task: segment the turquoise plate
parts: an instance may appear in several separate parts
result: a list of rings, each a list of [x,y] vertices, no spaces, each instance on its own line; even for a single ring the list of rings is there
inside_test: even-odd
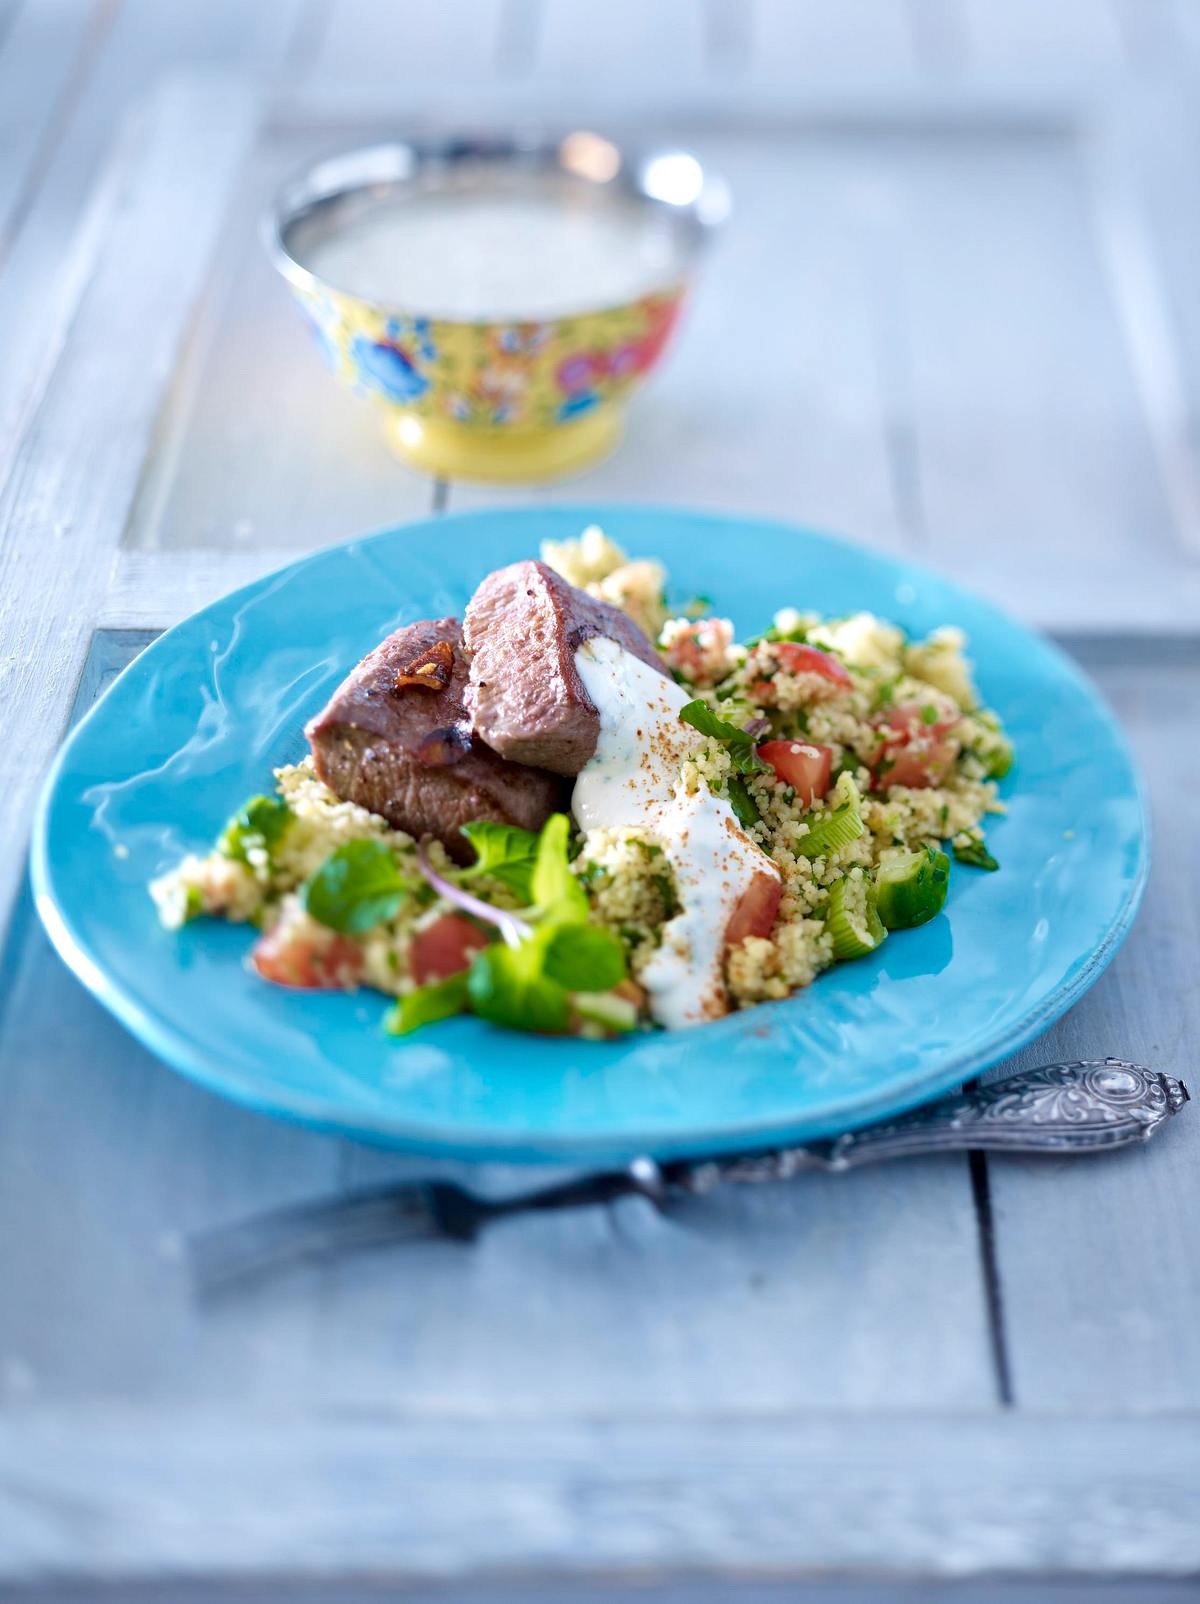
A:
[[[32,864],[37,907],[60,953],[83,981],[155,1054],[194,1079],[248,1106],[389,1145],[457,1155],[592,1162],[726,1150],[828,1134],[898,1112],[961,1082],[1018,1049],[1064,1011],[1097,978],[1131,924],[1147,873],[1148,843],[1141,789],[1122,735],[1097,694],[1059,650],[935,574],[790,526],[627,505],[480,512],[414,524],[321,552],[208,607],[159,638],[129,667],[69,738],[47,783],[35,825]],[[922,928],[893,936],[874,958],[837,968],[801,994],[691,1030],[598,1044],[507,1034],[464,1017],[397,1042],[382,1033],[379,996],[294,993],[265,986],[243,967],[251,932],[209,921],[172,934],[158,927],[146,883],[189,850],[205,849],[237,803],[268,786],[271,768],[303,755],[302,724],[359,658],[401,622],[459,612],[485,572],[580,530],[593,520],[632,553],[663,558],[679,600],[700,592],[750,634],[786,603],[834,614],[867,608],[921,634],[944,622],[966,628],[985,700],[1003,714],[1019,758],[1003,789],[1011,812],[988,829],[1001,873],[955,868],[946,913]]]

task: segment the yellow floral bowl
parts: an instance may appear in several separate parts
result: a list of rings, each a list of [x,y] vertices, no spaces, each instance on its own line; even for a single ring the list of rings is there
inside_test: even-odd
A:
[[[621,436],[625,400],[659,359],[678,320],[699,250],[729,209],[725,187],[685,151],[625,152],[596,134],[577,132],[553,141],[492,137],[379,145],[320,162],[285,188],[264,223],[268,250],[307,314],[330,367],[346,385],[384,409],[391,443],[413,465],[442,476],[501,481],[537,481],[578,471],[606,454]],[[528,300],[510,316],[489,307],[487,316],[465,315],[461,306],[397,305],[351,289],[345,241],[360,237],[385,208],[408,208],[431,197],[484,197],[487,204],[571,208],[573,216],[616,216],[653,233],[654,249],[636,286],[627,271],[624,297],[575,307],[560,286],[548,315],[538,316]],[[443,225],[441,249],[487,271],[486,254],[449,240]],[[510,212],[510,235],[524,225]]]

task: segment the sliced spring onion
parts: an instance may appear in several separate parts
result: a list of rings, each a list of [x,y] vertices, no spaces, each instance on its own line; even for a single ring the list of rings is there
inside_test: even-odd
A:
[[[883,854],[876,876],[876,905],[882,924],[889,930],[915,927],[933,918],[944,906],[949,882],[949,857],[940,850],[929,848],[922,851],[895,850]]]
[[[865,956],[877,949],[888,933],[879,916],[875,902],[874,888],[867,880],[842,877],[830,889],[827,911],[826,926],[832,938],[834,957],[840,961],[848,961]]]
[[[601,1025],[607,1029],[624,1033],[634,1030],[637,1024],[637,1009],[632,1002],[610,992],[572,992],[570,999],[575,1011],[581,1018]]]
[[[796,851],[809,858],[824,857],[850,843],[862,835],[865,827],[860,812],[860,796],[853,777],[847,772],[839,777],[834,789],[833,796],[836,806],[816,817],[807,834],[798,841]]]

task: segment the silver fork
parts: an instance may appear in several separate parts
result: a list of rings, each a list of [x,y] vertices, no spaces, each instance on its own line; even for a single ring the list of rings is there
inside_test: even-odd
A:
[[[285,1208],[196,1235],[189,1244],[197,1294],[206,1298],[242,1282],[301,1261],[314,1261],[369,1247],[438,1237],[469,1243],[491,1222],[517,1213],[575,1208],[638,1194],[664,1207],[677,1198],[707,1193],[720,1183],[755,1183],[788,1179],[806,1170],[837,1172],[893,1158],[962,1150],[1070,1155],[1103,1151],[1146,1140],[1190,1099],[1182,1081],[1144,1067],[1111,1058],[1049,1065],[942,1099],[901,1118],[809,1144],[714,1159],[657,1161],[639,1156],[624,1168],[585,1175],[496,1199],[485,1198],[457,1183],[437,1180],[388,1184]]]

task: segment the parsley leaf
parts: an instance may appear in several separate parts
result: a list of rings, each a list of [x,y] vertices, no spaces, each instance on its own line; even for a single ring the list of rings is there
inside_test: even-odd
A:
[[[290,828],[294,816],[287,803],[279,797],[260,795],[250,799],[227,823],[218,841],[218,849],[224,856],[243,863],[248,862],[248,849],[260,845],[269,857]]]
[[[999,869],[998,862],[987,849],[982,839],[971,841],[964,845],[955,844],[952,850],[956,860],[966,865],[992,871]]]
[[[706,736],[719,740],[725,744],[735,766],[742,775],[769,770],[770,766],[758,756],[753,736],[717,716],[700,698],[685,705],[680,711],[679,718]]]
[[[761,813],[743,778],[735,775],[730,778],[727,785],[728,797],[735,815],[742,826],[746,828],[761,822]]]
[[[487,821],[475,821],[462,826],[461,831],[476,852],[476,861],[461,873],[460,878],[467,879],[485,874],[499,881],[515,892],[525,905],[532,901],[531,883],[538,847],[538,837],[533,833],[519,827]]]
[[[321,924],[342,933],[360,933],[392,918],[405,898],[414,889],[413,882],[401,874],[392,849],[380,840],[367,838],[347,842],[330,854],[301,889],[301,900],[307,912]]]
[[[385,1027],[390,1034],[407,1034],[421,1026],[455,1016],[465,1011],[467,1004],[468,973],[463,971],[438,981],[427,984],[400,998],[385,1018]]]

